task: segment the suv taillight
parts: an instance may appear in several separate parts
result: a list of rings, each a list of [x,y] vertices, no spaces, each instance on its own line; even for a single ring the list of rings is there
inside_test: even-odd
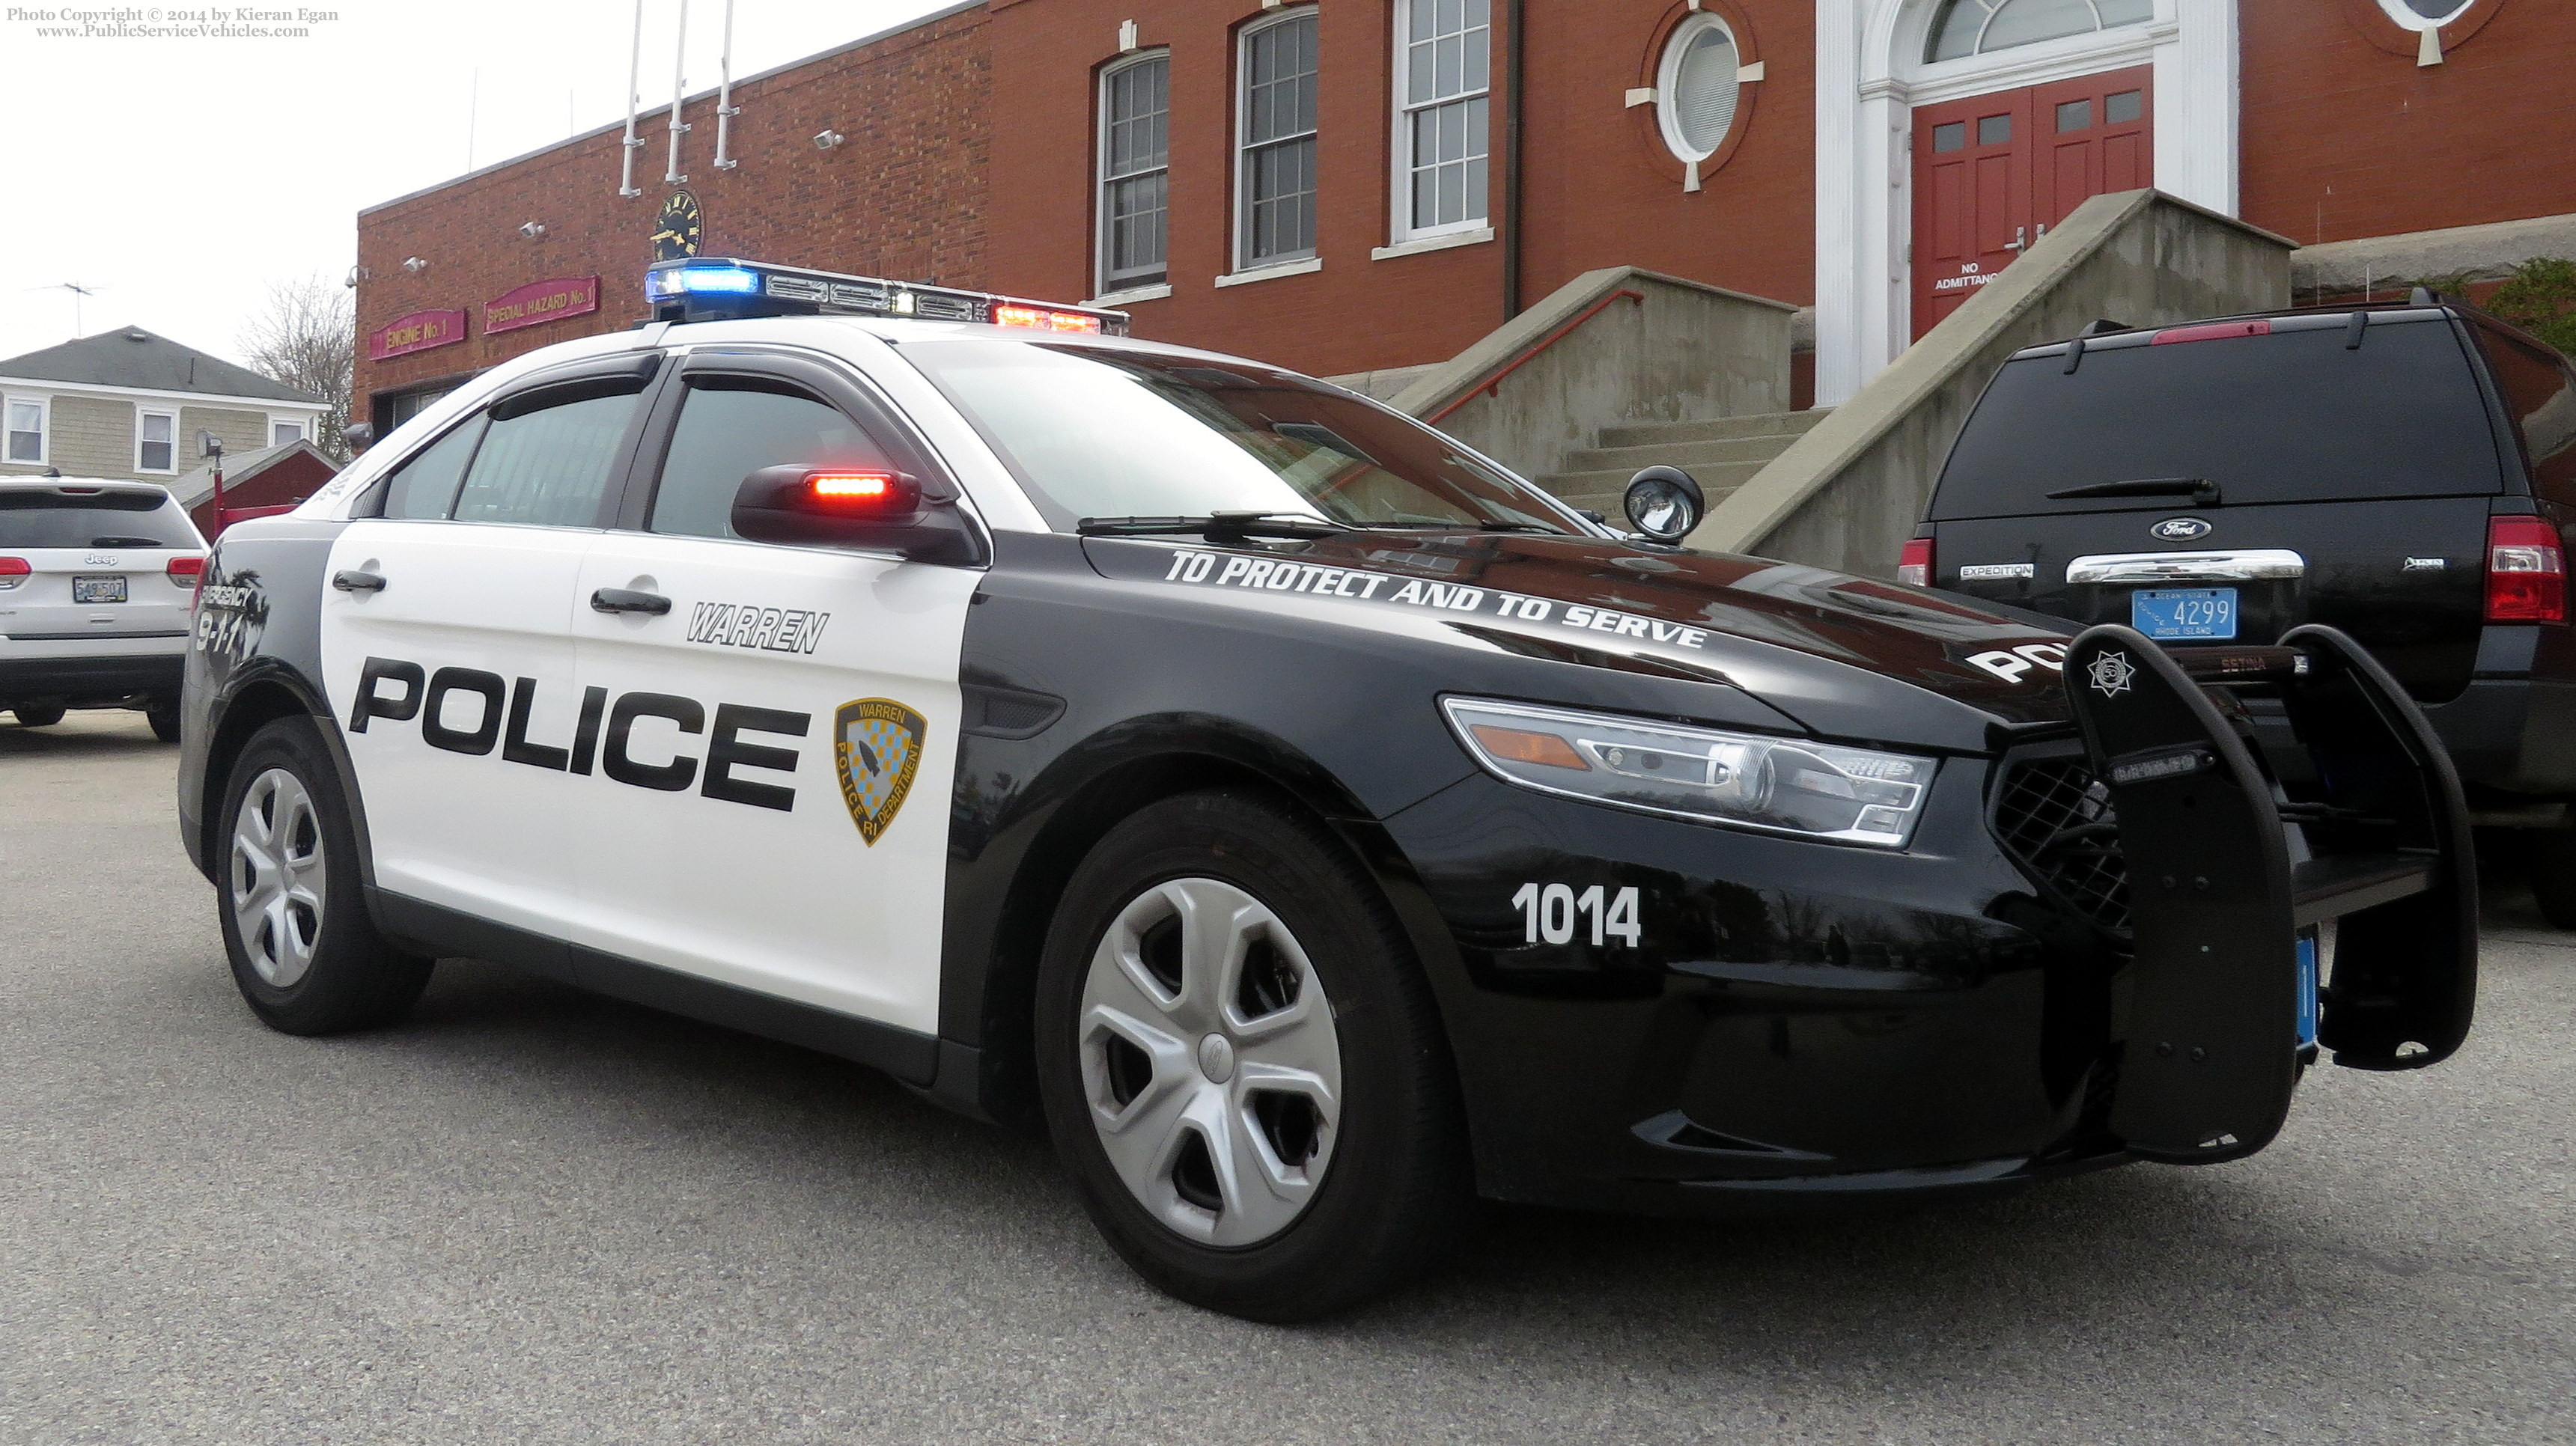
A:
[[[165,572],[170,582],[176,585],[193,589],[201,584],[206,559],[201,555],[173,556],[166,564]]]
[[[24,558],[9,556],[0,556],[0,590],[15,588],[25,581],[32,571],[30,563]]]
[[[2565,560],[2562,541],[2556,528],[2545,519],[2528,516],[2499,516],[2491,518],[2488,542],[2485,613],[2488,622],[2537,622],[2560,623],[2567,621]]]
[[[1930,587],[1934,556],[1934,541],[1929,538],[1915,538],[1906,541],[1903,546],[1897,570],[1897,580],[1902,584]]]

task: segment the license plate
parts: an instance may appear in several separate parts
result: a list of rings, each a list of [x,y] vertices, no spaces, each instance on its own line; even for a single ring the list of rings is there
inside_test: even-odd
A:
[[[2230,640],[2237,636],[2237,589],[2207,589],[2142,590],[2131,593],[2132,626],[2153,640]]]
[[[76,576],[73,580],[73,600],[75,604],[125,603],[128,599],[128,579],[123,576]]]

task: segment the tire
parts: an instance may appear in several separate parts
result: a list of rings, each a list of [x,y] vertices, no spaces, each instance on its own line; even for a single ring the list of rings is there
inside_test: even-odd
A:
[[[175,697],[155,697],[149,701],[144,711],[146,719],[156,739],[166,743],[175,743],[181,740],[181,717],[179,700]]]
[[[289,1034],[320,1035],[385,1024],[402,1016],[426,986],[434,961],[396,950],[377,934],[363,898],[355,837],[339,778],[310,719],[294,717],[270,722],[251,737],[228,776],[214,852],[219,863],[218,907],[233,978],[254,1013],[268,1026]]]
[[[2550,924],[2561,929],[2576,929],[2576,830],[2552,830],[2528,835],[2527,862],[2529,881],[2539,910]]]
[[[1400,928],[1369,877],[1319,824],[1248,791],[1214,790],[1156,802],[1117,825],[1089,854],[1066,887],[1049,933],[1038,976],[1037,1059],[1051,1138],[1091,1217],[1118,1254],[1151,1283],[1183,1301],[1250,1319],[1287,1324],[1351,1308],[1434,1264],[1460,1236],[1471,1187],[1462,1108],[1435,1006]],[[1181,921],[1192,916],[1230,921],[1203,956]]]
[[[50,726],[60,722],[66,714],[66,708],[61,704],[19,705],[10,710],[20,727],[37,728]]]

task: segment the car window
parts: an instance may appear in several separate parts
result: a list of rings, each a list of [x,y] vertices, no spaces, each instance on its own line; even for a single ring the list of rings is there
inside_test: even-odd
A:
[[[692,378],[667,450],[647,527],[652,532],[715,538],[739,538],[730,523],[731,508],[741,483],[753,470],[785,464],[882,469],[887,465],[882,452],[862,428],[833,406],[783,386],[752,379]]]
[[[554,526],[596,526],[617,458],[638,403],[636,393],[584,397],[489,421],[451,513],[456,520]]]
[[[2003,367],[1980,402],[1945,465],[1930,511],[1933,520],[2164,507],[2172,498],[2050,499],[2047,494],[2095,484],[2151,479],[2206,478],[2219,483],[2226,505],[2496,493],[2504,484],[2486,407],[2468,356],[2447,320],[2370,324],[2363,347],[2348,349],[2343,324],[2218,340],[2089,349],[2072,376],[2059,355],[2014,360]]]
[[[385,518],[418,519],[444,519],[450,514],[468,462],[483,431],[483,417],[478,416],[453,429],[390,475],[381,514]]]
[[[201,548],[205,545],[182,510],[169,497],[109,491],[87,497],[69,496],[53,491],[0,491],[0,549],[77,548],[104,547]]]
[[[2529,344],[2482,322],[2479,328],[2508,411],[2520,430],[2534,470],[2535,491],[2549,500],[2576,505],[2576,384],[2563,357]]]
[[[944,341],[907,344],[902,351],[956,402],[1059,528],[1086,517],[1199,515],[1232,510],[1303,513],[1357,526],[1414,527],[1503,526],[1569,534],[1579,532],[1535,488],[1466,454],[1458,444],[1419,423],[1303,377],[1252,364],[1065,343]]]

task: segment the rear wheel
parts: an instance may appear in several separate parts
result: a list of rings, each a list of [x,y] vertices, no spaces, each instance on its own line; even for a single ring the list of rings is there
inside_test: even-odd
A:
[[[14,717],[21,726],[32,728],[46,727],[60,722],[67,712],[62,704],[46,704],[42,705],[18,705],[11,710]]]
[[[1095,1222],[1128,1263],[1164,1291],[1199,1305],[1260,1320],[1293,1321],[1330,1313],[1382,1292],[1433,1261],[1455,1234],[1469,1186],[1460,1110],[1433,1004],[1398,927],[1369,879],[1320,826],[1246,793],[1193,793],[1148,807],[1110,832],[1078,870],[1061,901],[1041,965],[1039,1063],[1051,1134]]]
[[[179,742],[181,735],[180,701],[175,697],[155,697],[148,702],[144,710],[146,719],[156,739],[163,742]]]
[[[290,717],[269,723],[251,738],[233,768],[221,817],[219,914],[236,985],[257,1016],[272,1027],[292,1034],[325,1034],[390,1022],[408,1009],[428,981],[433,961],[399,951],[378,936],[363,900],[354,834],[336,773],[310,720]]]
[[[2530,834],[2527,855],[2528,875],[2536,903],[2547,922],[2561,929],[2576,929],[2576,830],[2555,830]]]

